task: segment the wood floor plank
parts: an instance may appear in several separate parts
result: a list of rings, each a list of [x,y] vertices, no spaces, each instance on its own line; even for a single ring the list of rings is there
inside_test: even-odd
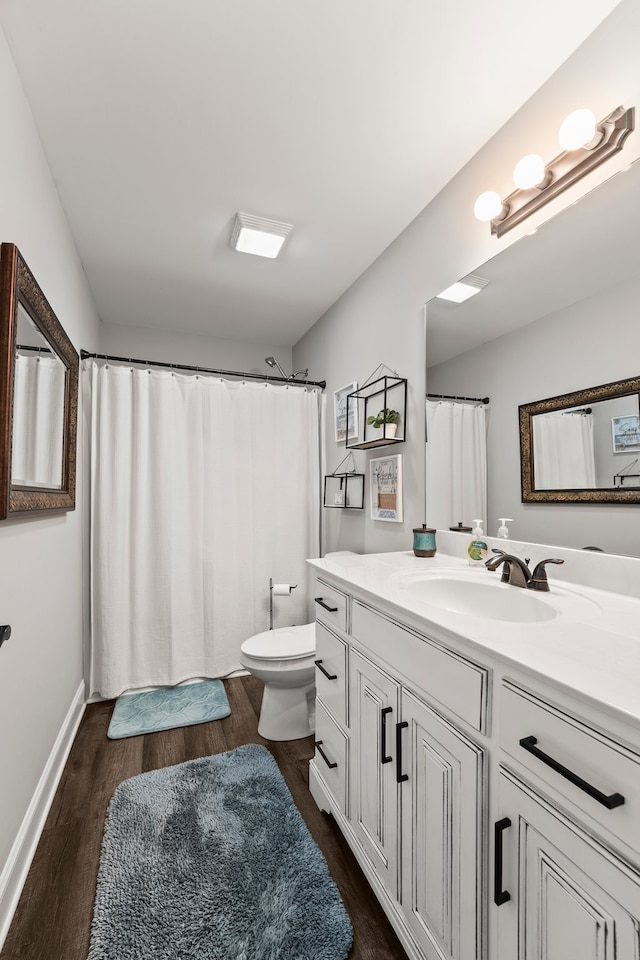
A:
[[[320,812],[308,790],[308,761],[314,752],[313,737],[283,743],[264,740],[257,731],[263,684],[251,676],[224,680],[232,714],[223,720],[119,740],[106,738],[114,702],[88,704],[59,785],[5,944],[0,954],[0,960],[86,960],[89,947],[92,912],[104,825],[108,804],[119,783],[144,771],[230,750],[245,743],[260,743],[270,750],[311,833],[323,853],[354,927],[354,944],[348,960],[405,960],[407,956],[332,817]]]

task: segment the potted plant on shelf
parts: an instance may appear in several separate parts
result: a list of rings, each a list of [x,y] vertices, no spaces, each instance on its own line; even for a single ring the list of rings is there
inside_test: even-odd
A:
[[[398,411],[388,408],[379,411],[377,415],[368,417],[367,423],[377,429],[384,427],[383,437],[391,439],[395,438],[396,434],[399,415]]]

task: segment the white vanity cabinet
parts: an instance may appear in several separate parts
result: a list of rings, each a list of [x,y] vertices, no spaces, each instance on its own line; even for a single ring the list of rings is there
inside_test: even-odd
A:
[[[380,555],[380,589],[372,590],[374,557],[356,573],[323,584],[317,615],[317,657],[331,678],[318,674],[318,751],[310,766],[310,789],[319,806],[334,816],[412,960],[640,960],[640,717],[574,689],[564,665],[566,635],[537,632],[531,638],[558,644],[559,678],[520,665],[488,637],[466,637],[401,605],[397,594],[384,595],[391,558]],[[329,767],[319,751],[326,747],[337,767]],[[498,639],[511,641],[508,625]],[[515,643],[523,636],[514,628]]]
[[[580,960],[593,957],[609,960],[633,960],[640,955],[640,871],[631,862],[640,842],[640,755],[571,713],[506,680],[501,689],[500,732],[501,758],[498,791],[499,816],[495,829],[494,901],[498,907],[497,959],[551,957]]]
[[[488,678],[487,671],[410,630],[365,604],[352,600],[350,634],[344,638],[347,648],[348,693],[346,710],[330,709],[330,720],[348,741],[348,797],[345,805],[335,792],[321,743],[310,769],[310,788],[320,806],[334,814],[391,918],[411,958],[478,960],[483,956],[484,914],[481,891],[485,867],[483,848],[486,785],[483,749],[444,713],[442,674],[456,679],[451,694],[454,716],[463,713],[477,729],[484,728]],[[326,657],[328,629],[323,620],[326,610],[318,610],[317,632],[318,652],[332,664],[331,674],[337,674],[336,657]],[[320,673],[318,695],[321,724],[326,723],[327,684],[335,683]],[[424,696],[424,688],[437,687],[437,701]],[[326,725],[317,729],[317,742],[326,738]],[[409,676],[391,666],[400,659]]]
[[[494,898],[499,903],[495,958],[501,960],[548,958],[554,960],[634,960],[640,955],[640,877],[634,869],[554,804],[522,782],[506,769],[501,769],[499,790],[501,818],[496,822],[496,865]]]

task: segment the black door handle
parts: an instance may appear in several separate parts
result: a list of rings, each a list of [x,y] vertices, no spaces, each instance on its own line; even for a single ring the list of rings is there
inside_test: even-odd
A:
[[[520,746],[571,782],[608,809],[612,809],[625,804],[625,797],[618,793],[607,795],[603,793],[556,760],[545,753],[536,746],[538,739],[534,736],[528,736],[519,741]]]
[[[501,905],[507,902],[511,899],[509,892],[502,889],[503,881],[503,833],[505,829],[511,826],[511,820],[507,817],[495,822],[494,829],[494,901],[496,905]]]
[[[332,680],[336,680],[338,675],[334,674],[330,674],[322,665],[323,663],[323,659],[317,659],[313,661],[317,667],[324,675],[327,679]]]
[[[401,772],[402,768],[402,730],[409,725],[407,721],[403,721],[396,724],[396,779],[397,783],[406,782],[409,778],[408,774],[404,774]]]
[[[326,764],[330,769],[336,768],[338,766],[337,762],[331,762],[326,755],[321,746],[323,742],[322,740],[317,740],[319,741],[315,741],[315,746],[317,750],[322,757]]]
[[[392,761],[392,757],[386,753],[386,718],[388,714],[392,712],[392,707],[388,706],[381,709],[381,757],[380,759],[381,765]]]
[[[323,607],[326,611],[331,612],[337,612],[339,607],[333,607],[324,602],[323,598],[319,597],[314,598],[316,603]]]

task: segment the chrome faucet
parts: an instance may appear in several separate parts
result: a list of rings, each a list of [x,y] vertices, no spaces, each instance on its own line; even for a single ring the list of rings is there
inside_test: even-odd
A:
[[[547,563],[561,564],[565,561],[558,559],[548,559],[538,562],[532,573],[529,567],[529,558],[522,560],[518,557],[509,554],[499,549],[495,548],[491,551],[499,555],[485,562],[487,569],[494,572],[500,565],[504,564],[501,581],[516,586],[534,590],[548,592],[549,586],[545,567]]]

